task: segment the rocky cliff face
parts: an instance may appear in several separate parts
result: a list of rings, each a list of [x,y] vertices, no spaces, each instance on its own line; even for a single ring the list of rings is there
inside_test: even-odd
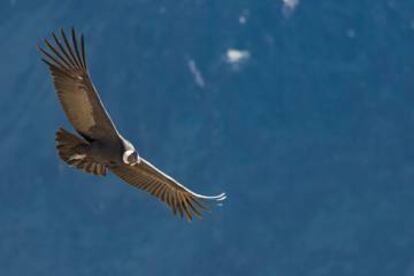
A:
[[[217,1],[102,1],[98,4],[84,1],[29,1],[11,0],[0,3],[0,274],[5,275],[336,275],[413,275],[414,145],[414,27],[414,4],[408,1]],[[112,176],[98,178],[70,169],[57,159],[53,135],[60,125],[70,128],[59,105],[46,69],[40,61],[34,45],[61,27],[74,26],[85,34],[89,67],[94,81],[111,115],[124,135],[137,146],[141,154],[196,191],[208,194],[226,191],[229,200],[202,220],[187,224],[171,216],[167,208]]]

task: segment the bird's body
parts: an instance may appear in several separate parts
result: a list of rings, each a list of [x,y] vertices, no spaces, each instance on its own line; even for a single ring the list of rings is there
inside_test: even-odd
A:
[[[120,134],[105,108],[91,80],[87,69],[83,36],[80,37],[80,45],[73,28],[69,39],[62,30],[60,40],[53,32],[54,46],[45,39],[44,42],[49,51],[39,48],[43,55],[43,61],[48,65],[60,102],[67,117],[80,136],[73,134],[62,128],[57,131],[56,136],[57,147],[60,158],[72,166],[89,173],[100,176],[106,175],[109,170],[128,183],[152,194],[164,202],[173,210],[174,214],[177,212],[191,220],[192,215],[200,216],[200,210],[205,209],[205,200],[221,201],[225,198],[224,194],[209,197],[194,193],[170,177],[159,170],[149,162],[139,156],[133,144]]]

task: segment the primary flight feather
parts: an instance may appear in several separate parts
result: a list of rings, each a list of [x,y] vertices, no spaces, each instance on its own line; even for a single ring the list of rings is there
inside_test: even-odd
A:
[[[60,158],[72,166],[89,173],[100,176],[106,175],[109,170],[126,182],[157,197],[171,208],[174,214],[179,214],[191,220],[194,215],[200,218],[202,210],[207,210],[206,202],[211,201],[223,201],[226,197],[224,193],[216,196],[206,196],[195,193],[158,169],[148,161],[139,156],[134,146],[119,133],[104,106],[92,82],[87,68],[84,39],[83,35],[77,36],[73,27],[68,37],[62,29],[59,36],[52,32],[52,43],[45,39],[43,48],[38,47],[43,56],[42,60],[48,65],[59,100],[66,115],[72,125],[81,137],[71,133],[62,128],[58,129],[56,136],[57,149]]]

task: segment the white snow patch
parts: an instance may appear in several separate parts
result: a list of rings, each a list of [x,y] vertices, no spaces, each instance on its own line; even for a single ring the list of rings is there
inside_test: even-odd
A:
[[[189,69],[192,74],[194,78],[195,83],[200,87],[203,88],[205,87],[205,82],[203,77],[194,60],[190,59],[187,64],[188,64]]]
[[[234,64],[235,63],[239,63],[244,61],[250,58],[250,52],[246,50],[232,49],[232,48],[227,50],[226,57],[227,62],[230,63]]]

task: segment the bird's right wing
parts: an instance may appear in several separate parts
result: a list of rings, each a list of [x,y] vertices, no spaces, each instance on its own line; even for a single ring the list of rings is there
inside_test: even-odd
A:
[[[74,29],[72,29],[71,38],[67,38],[64,31],[62,30],[60,40],[53,32],[52,35],[55,45],[44,39],[46,50],[38,47],[43,55],[42,59],[48,66],[61,104],[69,120],[73,126],[85,139],[92,140],[99,138],[111,138],[116,139],[118,133],[112,121],[102,103],[88,73],[86,62],[83,36],[81,35],[79,44],[76,37]]]
[[[112,172],[128,183],[136,187],[148,192],[154,196],[158,197],[161,201],[167,204],[172,210],[175,215],[178,211],[181,216],[186,215],[188,220],[192,220],[192,215],[201,216],[201,210],[207,210],[205,204],[208,201],[223,201],[226,197],[225,193],[215,196],[206,196],[195,193],[179,183],[174,179],[162,172],[149,162],[141,158],[141,162],[133,166],[131,166],[124,164],[111,168]]]

